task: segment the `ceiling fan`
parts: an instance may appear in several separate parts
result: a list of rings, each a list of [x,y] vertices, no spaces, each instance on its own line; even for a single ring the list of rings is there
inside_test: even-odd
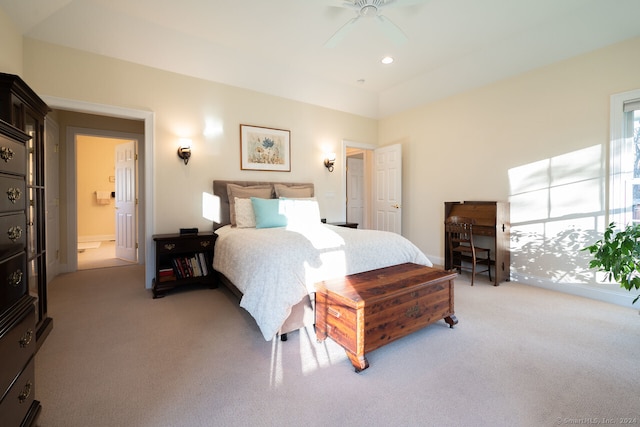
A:
[[[405,33],[395,24],[382,14],[383,10],[389,8],[413,5],[422,3],[426,0],[344,0],[335,2],[337,6],[352,10],[356,12],[356,16],[343,25],[330,39],[323,45],[328,48],[332,48],[338,45],[355,27],[358,22],[363,18],[370,18],[375,19],[381,24],[381,28],[390,40],[398,45],[405,43],[408,39]]]

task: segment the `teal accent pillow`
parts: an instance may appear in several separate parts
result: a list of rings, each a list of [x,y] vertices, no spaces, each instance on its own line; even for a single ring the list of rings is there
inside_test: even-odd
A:
[[[281,210],[280,201],[279,199],[266,199],[251,197],[251,200],[254,211],[256,223],[256,228],[270,228],[287,226],[287,218]]]

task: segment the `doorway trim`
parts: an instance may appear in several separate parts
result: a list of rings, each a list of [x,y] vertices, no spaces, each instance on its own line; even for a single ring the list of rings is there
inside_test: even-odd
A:
[[[145,262],[145,288],[151,288],[154,275],[154,264],[152,246],[152,236],[155,225],[153,210],[154,205],[153,192],[154,185],[153,156],[154,126],[155,117],[154,112],[67,99],[49,96],[41,96],[50,108],[128,119],[144,120],[144,150],[140,150],[139,158],[144,166],[144,172],[141,176],[140,192],[144,195],[138,207],[143,212],[144,224],[139,233],[139,263]],[[76,265],[73,270],[69,267],[70,271],[77,271],[77,259],[74,253],[70,255],[69,251],[75,251],[77,238],[77,204],[75,190],[76,179],[75,164],[75,141],[69,149],[73,149],[73,163],[67,165],[67,194],[69,198],[68,203],[67,231],[67,261]]]
[[[341,210],[344,216],[344,220],[346,220],[347,204],[347,148],[354,148],[373,152],[377,147],[376,145],[343,139],[342,142],[342,163],[344,166],[342,169],[341,203]],[[367,209],[371,209],[372,194],[369,192],[365,192],[366,202]],[[369,180],[369,182],[372,182],[372,176],[367,176],[367,171],[368,169],[365,165],[365,179]],[[370,212],[366,212],[365,218],[370,218]],[[364,224],[369,226],[372,224]]]

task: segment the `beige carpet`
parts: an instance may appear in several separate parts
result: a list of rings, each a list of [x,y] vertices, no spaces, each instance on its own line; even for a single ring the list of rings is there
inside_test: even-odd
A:
[[[40,427],[107,426],[435,426],[547,426],[610,422],[619,426],[626,417],[640,424],[640,381],[637,374],[640,351],[640,320],[639,311],[513,283],[494,287],[481,277],[472,288],[464,276],[456,282],[456,314],[460,323],[452,330],[442,321],[369,354],[370,368],[357,375],[340,347],[329,340],[319,345],[311,331],[290,334],[288,342],[265,342],[252,319],[229,292],[222,289],[192,288],[155,300],[143,286],[143,266],[80,271],[55,278],[49,289],[49,312],[54,320],[54,329],[36,357],[36,396],[43,404]]]

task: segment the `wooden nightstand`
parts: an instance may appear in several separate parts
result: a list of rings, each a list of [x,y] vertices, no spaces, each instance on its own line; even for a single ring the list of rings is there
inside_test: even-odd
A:
[[[352,228],[358,228],[358,223],[348,222],[331,222],[330,225]]]
[[[212,232],[199,232],[201,233],[190,235],[170,234],[154,235],[156,253],[155,260],[155,276],[152,287],[153,297],[158,298],[165,296],[167,292],[176,287],[196,283],[203,283],[212,288],[217,287],[213,266],[214,246],[217,235]]]

